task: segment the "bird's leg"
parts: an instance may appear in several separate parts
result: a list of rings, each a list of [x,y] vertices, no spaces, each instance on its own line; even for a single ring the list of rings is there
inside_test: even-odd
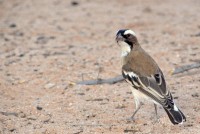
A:
[[[134,120],[134,117],[139,110],[143,104],[140,103],[139,105],[136,105],[136,110],[135,110],[130,118],[130,119],[127,120],[132,121]]]
[[[139,110],[141,107],[141,103],[136,109],[131,117],[132,121],[133,120],[135,115]]]
[[[157,109],[157,105],[154,103],[155,112],[156,116],[156,121],[159,122],[158,114]]]

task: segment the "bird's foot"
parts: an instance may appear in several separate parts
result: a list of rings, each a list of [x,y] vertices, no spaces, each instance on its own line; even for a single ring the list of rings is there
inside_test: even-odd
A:
[[[151,120],[153,120],[153,124],[160,123],[160,122],[159,118],[154,116],[155,117],[151,117]]]
[[[134,116],[132,116],[128,118],[125,120],[128,122],[135,122],[135,120]]]
[[[158,117],[156,117],[154,121],[154,123],[160,123],[160,121]]]

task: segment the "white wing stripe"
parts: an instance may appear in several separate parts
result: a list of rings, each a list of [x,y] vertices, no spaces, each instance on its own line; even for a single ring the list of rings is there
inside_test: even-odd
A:
[[[134,86],[139,87],[140,87],[140,85],[132,79],[134,79],[134,78],[138,79],[138,75],[134,74],[136,73],[123,71],[125,75],[128,75],[132,80],[131,81],[133,82]],[[131,84],[132,84],[132,83],[131,82]]]

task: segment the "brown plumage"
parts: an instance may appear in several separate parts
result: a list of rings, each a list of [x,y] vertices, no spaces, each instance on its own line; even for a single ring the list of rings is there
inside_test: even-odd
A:
[[[157,65],[151,57],[139,46],[136,46],[132,48],[134,49],[130,52],[130,54],[125,57],[124,56],[123,63],[124,64],[122,68],[123,69],[127,71],[133,71],[137,74],[141,76],[152,76],[150,75],[158,73],[159,69]]]
[[[133,94],[135,99],[136,107],[136,109],[132,116],[132,119],[134,116],[140,108],[141,104],[142,101],[143,103],[143,99],[153,102],[155,107],[156,112],[157,114],[157,109],[156,104],[163,106],[169,117],[169,118],[173,124],[179,124],[185,121],[186,121],[186,119],[184,115],[177,107],[174,103],[173,100],[171,93],[167,90],[165,81],[164,76],[161,70],[158,66],[156,62],[143,50],[137,40],[136,36],[134,32],[130,30],[119,30],[117,34],[116,39],[117,43],[121,46],[122,50],[122,61],[123,59],[122,66],[122,73],[127,82],[129,82],[133,88],[132,89]]]

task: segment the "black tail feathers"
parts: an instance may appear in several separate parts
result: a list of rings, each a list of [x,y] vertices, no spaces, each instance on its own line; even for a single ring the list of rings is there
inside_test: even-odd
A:
[[[165,107],[165,110],[167,113],[170,120],[174,125],[179,124],[181,124],[186,121],[186,118],[184,114],[174,105],[175,108],[171,109],[166,109]]]

